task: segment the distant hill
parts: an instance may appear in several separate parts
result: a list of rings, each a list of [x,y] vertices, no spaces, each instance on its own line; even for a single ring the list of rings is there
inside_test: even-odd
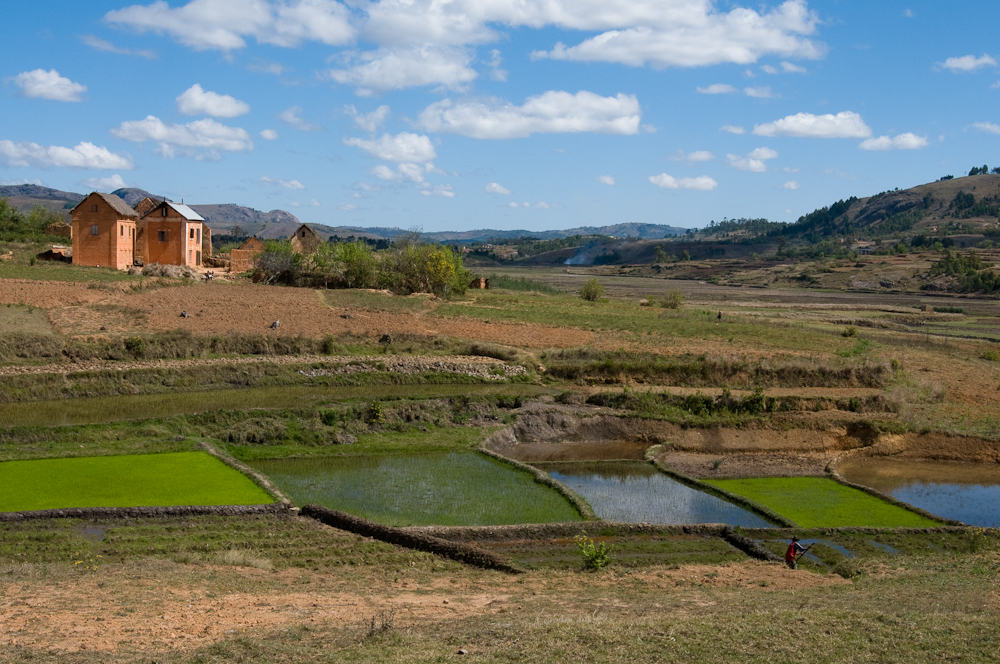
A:
[[[35,205],[40,205],[54,212],[61,213],[68,222],[70,209],[82,200],[86,196],[72,192],[67,192],[31,184],[23,184],[21,185],[8,185],[0,186],[0,197],[7,198],[10,205],[22,212],[29,212]]]
[[[171,199],[149,193],[149,192],[139,188],[120,188],[110,193],[117,196],[126,202],[130,207],[134,207],[138,202],[146,198],[151,198],[155,200],[171,200]]]

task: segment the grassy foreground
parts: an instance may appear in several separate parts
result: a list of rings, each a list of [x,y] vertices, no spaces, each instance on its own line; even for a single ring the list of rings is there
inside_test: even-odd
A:
[[[272,498],[248,479],[209,454],[197,452],[167,454],[11,461],[0,464],[0,511],[21,511],[81,507],[123,507],[144,506],[262,504],[274,502]]]
[[[941,524],[930,519],[878,499],[861,491],[845,486],[826,478],[794,477],[790,478],[770,478],[706,480],[710,484],[747,498],[765,506],[790,519],[805,528],[820,527],[934,527]]]

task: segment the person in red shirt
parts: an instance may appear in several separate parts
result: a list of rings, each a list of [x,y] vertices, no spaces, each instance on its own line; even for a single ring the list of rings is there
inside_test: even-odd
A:
[[[797,568],[797,557],[806,550],[806,549],[799,544],[799,537],[793,537],[785,553],[785,561],[789,568],[793,570]]]

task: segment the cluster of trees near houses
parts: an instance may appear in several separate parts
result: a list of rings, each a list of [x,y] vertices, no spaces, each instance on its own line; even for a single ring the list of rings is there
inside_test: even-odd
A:
[[[9,205],[7,198],[0,197],[0,241],[7,242],[33,242],[66,240],[63,238],[47,236],[46,230],[51,224],[64,221],[62,216],[39,205],[26,214]]]
[[[312,253],[298,252],[289,240],[265,240],[263,249],[254,259],[255,270],[265,282],[328,287],[385,289],[401,294],[428,292],[444,297],[465,294],[473,275],[463,266],[461,253],[448,245],[421,242],[419,232],[411,232],[394,240],[391,244],[377,245],[360,238],[353,241],[336,240],[320,243]]]

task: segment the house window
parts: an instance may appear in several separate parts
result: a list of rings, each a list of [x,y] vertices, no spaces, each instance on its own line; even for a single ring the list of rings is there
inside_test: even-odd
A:
[[[158,240],[161,242],[168,242],[168,231],[166,230],[159,230],[158,233]]]
[[[190,250],[189,248],[189,255],[188,259],[189,263],[193,261],[193,250]]]
[[[92,224],[90,228],[91,234],[92,236],[96,236],[99,235],[99,228],[97,224]]]
[[[124,237],[125,233],[124,232],[125,228],[124,226],[120,226],[120,236]]]
[[[165,217],[168,216],[168,211],[167,207],[163,207],[161,210],[161,216]]]
[[[191,226],[189,233],[189,237],[190,239],[194,239],[195,235],[195,229],[192,227]]]
[[[96,204],[92,204],[91,207],[91,211],[95,213],[98,212],[98,205]]]
[[[200,245],[201,241],[201,229],[200,226],[197,230],[196,242],[197,241]]]

